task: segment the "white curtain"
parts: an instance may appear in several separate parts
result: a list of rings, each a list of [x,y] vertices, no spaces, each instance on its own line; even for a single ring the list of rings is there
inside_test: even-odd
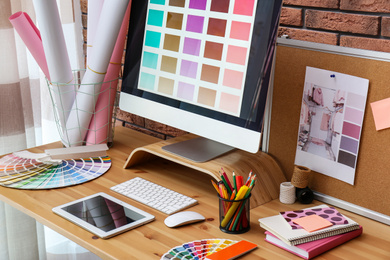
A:
[[[32,19],[39,29],[39,24],[37,24],[32,0],[0,0],[0,155],[48,143],[59,140],[59,136],[55,125],[51,101],[44,77],[37,64],[24,43],[9,21],[9,17],[13,14],[20,11],[26,12]],[[0,259],[45,259],[44,237],[43,226],[30,217],[6,204],[0,201]],[[57,0],[72,69],[84,68],[83,61],[83,45],[80,4],[80,0]]]

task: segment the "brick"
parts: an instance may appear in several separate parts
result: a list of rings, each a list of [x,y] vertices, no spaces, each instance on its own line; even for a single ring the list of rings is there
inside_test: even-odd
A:
[[[82,14],[81,18],[83,19],[81,19],[83,28],[85,28],[86,30],[87,26],[87,22],[88,18],[87,14]]]
[[[145,128],[152,130],[156,132],[165,134],[171,136],[179,136],[187,133],[187,132],[177,129],[167,125],[163,124],[147,119],[145,119]]]
[[[381,28],[381,35],[385,37],[390,37],[390,17],[382,17]]]
[[[124,127],[129,128],[136,131],[141,132],[148,135],[153,136],[160,139],[165,140],[166,138],[167,137],[163,134],[152,131],[149,130],[142,127],[140,127],[133,125],[125,123],[124,126]]]
[[[340,0],[340,9],[343,10],[358,11],[367,12],[386,13],[390,13],[390,5],[389,0]]]
[[[80,0],[81,12],[83,13],[87,13],[88,11],[88,0]]]
[[[283,5],[288,5],[301,6],[312,7],[325,8],[334,9],[338,9],[339,7],[339,1],[341,0],[284,0],[283,3]]]
[[[291,8],[283,7],[281,11],[280,24],[284,25],[297,26],[303,26],[303,20],[302,13],[302,9],[295,8]]]
[[[278,36],[287,35],[292,39],[305,41],[335,45],[339,44],[338,43],[338,34],[335,33],[321,32],[309,30],[298,29],[283,27],[279,27],[279,29]]]
[[[373,35],[379,35],[379,27],[380,17],[378,16],[365,15],[355,14],[339,13],[324,11],[311,10],[307,10],[306,15],[306,25],[308,28],[312,28],[328,30],[334,31],[356,33],[360,34]]]
[[[145,127],[145,119],[141,117],[135,115],[124,111],[119,109],[118,108],[116,118],[120,120],[124,121],[131,124],[138,125],[138,126]]]
[[[340,46],[355,48],[362,49],[377,51],[386,52],[390,52],[390,40],[382,39],[377,39],[361,37],[349,36],[341,36],[340,39]]]

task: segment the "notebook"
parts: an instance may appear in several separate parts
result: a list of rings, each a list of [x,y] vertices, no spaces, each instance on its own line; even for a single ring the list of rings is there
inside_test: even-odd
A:
[[[342,216],[348,221],[348,224],[336,225],[313,232],[309,232],[303,229],[292,229],[286,221],[282,215],[279,214],[274,216],[259,219],[260,226],[266,230],[270,232],[289,245],[296,245],[332,236],[340,234],[359,229],[359,224],[346,216]],[[316,207],[323,207],[327,205],[321,205]]]
[[[309,242],[301,244],[295,246],[291,246],[285,243],[272,234],[271,232],[267,231],[265,232],[266,236],[265,240],[270,243],[281,248],[286,250],[296,255],[305,259],[311,259],[331,249],[357,237],[362,234],[362,228],[360,225],[360,228],[356,230],[342,234],[329,237]]]

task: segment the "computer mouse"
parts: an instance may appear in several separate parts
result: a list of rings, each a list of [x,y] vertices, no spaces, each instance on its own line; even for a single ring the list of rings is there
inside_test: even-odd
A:
[[[165,225],[172,228],[184,225],[201,221],[205,220],[205,217],[199,213],[191,211],[183,211],[171,215],[167,217],[164,221]]]

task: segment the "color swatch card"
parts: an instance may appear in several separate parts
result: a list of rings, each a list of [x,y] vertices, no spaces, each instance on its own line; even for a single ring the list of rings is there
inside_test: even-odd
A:
[[[111,160],[109,156],[62,160],[45,160],[43,158],[27,156],[30,158],[21,157],[21,153],[16,153],[7,155],[0,159],[0,185],[2,186],[20,189],[49,189],[69,186],[83,183],[96,178],[100,176],[109,170],[111,166]]]
[[[186,243],[180,246],[175,247],[171,249],[165,254],[161,258],[161,260],[172,260],[183,259],[188,260],[192,259],[197,260],[201,260],[206,259],[207,256],[226,248],[238,242],[233,240],[225,239],[204,239],[202,240],[198,240]]]
[[[354,181],[363,122],[368,90],[368,80],[366,79],[340,73],[309,67],[307,67],[302,101],[298,142],[295,160],[295,164],[305,166],[315,171],[343,181],[353,185]]]
[[[148,6],[138,85],[141,90],[161,95],[204,107],[235,116],[239,115],[244,93],[245,77],[247,70],[257,3],[257,0],[150,0]]]

